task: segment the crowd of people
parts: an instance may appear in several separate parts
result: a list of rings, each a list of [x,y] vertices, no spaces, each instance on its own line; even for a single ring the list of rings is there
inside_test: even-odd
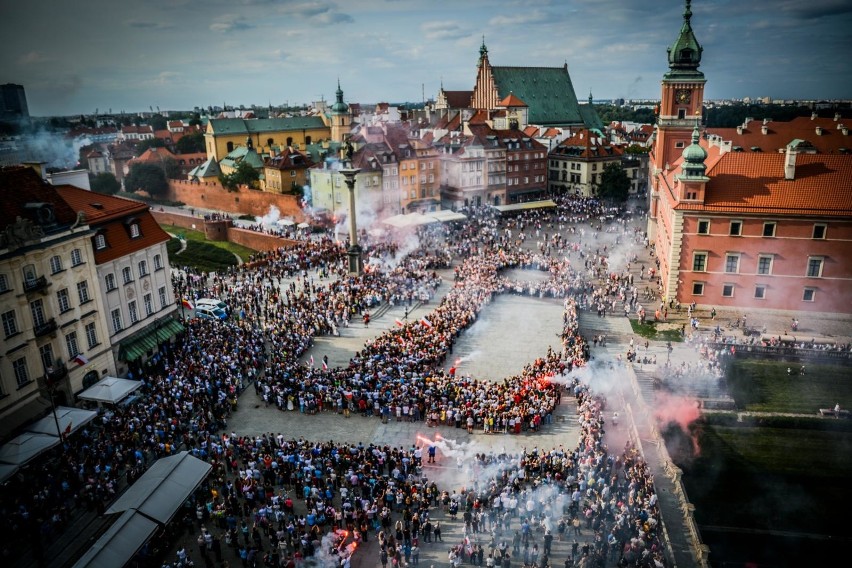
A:
[[[254,440],[226,433],[229,414],[237,407],[239,392],[251,384],[268,403],[284,410],[318,415],[325,411],[354,412],[387,420],[423,420],[433,426],[448,424],[488,433],[534,431],[548,424],[563,392],[551,379],[585,363],[590,353],[578,325],[578,310],[607,302],[611,296],[635,303],[636,293],[629,275],[610,276],[608,249],[590,250],[611,211],[593,201],[569,198],[554,212],[534,211],[503,221],[487,208],[467,210],[469,221],[455,227],[437,226],[422,230],[415,248],[366,241],[367,269],[359,278],[347,275],[344,244],[325,236],[306,240],[294,247],[258,254],[250,263],[221,274],[180,274],[174,283],[180,297],[218,297],[230,305],[230,322],[191,320],[181,340],[129,374],[144,383],[137,400],[102,413],[98,426],[69,437],[51,457],[56,465],[15,479],[4,488],[2,529],[39,550],[65,528],[70,511],[82,504],[100,513],[125,483],[133,483],[155,459],[186,449],[215,465],[196,518],[206,529],[198,536],[206,560],[222,547],[206,525],[213,522],[247,567],[266,559],[275,566],[335,549],[344,563],[352,551],[344,541],[359,542],[379,530],[382,564],[402,565],[417,557],[417,546],[441,534],[425,528],[439,489],[419,478],[422,448],[400,449],[313,443],[268,435]],[[570,522],[589,511],[602,540],[585,550],[587,559],[613,552],[608,534],[618,532],[619,554],[633,564],[659,555],[649,475],[636,455],[612,460],[600,440],[603,422],[590,394],[577,384],[584,433],[578,450],[562,452],[559,471],[549,468],[541,457],[521,456],[516,468],[524,477],[502,473],[500,491],[519,492],[524,484],[548,484],[558,478],[562,490],[580,486],[582,506],[552,512],[557,526],[566,510]],[[503,293],[564,298],[561,349],[549,351],[525,366],[522,373],[494,382],[443,370],[455,342],[495,295]],[[302,357],[317,335],[333,335],[380,304],[429,303],[441,281],[435,271],[455,260],[452,288],[424,319],[404,322],[366,343],[344,368],[303,362]],[[522,282],[510,280],[503,272],[515,268],[542,271],[548,278]],[[288,491],[296,492],[307,513],[296,515]],[[541,511],[535,506],[522,519],[542,521]],[[463,547],[454,551],[455,559],[472,555]],[[333,545],[320,545],[324,534],[332,535]],[[578,223],[593,221],[589,235]]]

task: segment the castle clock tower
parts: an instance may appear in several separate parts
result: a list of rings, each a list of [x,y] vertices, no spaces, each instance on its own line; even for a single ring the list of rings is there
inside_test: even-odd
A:
[[[692,132],[697,120],[701,119],[705,78],[703,73],[698,70],[703,49],[698,43],[691,26],[691,0],[686,0],[682,26],[678,37],[667,51],[669,71],[663,75],[661,98],[654,142],[650,163],[651,196],[649,222],[649,238],[654,239],[656,231],[655,217],[657,212],[659,184],[658,173],[663,171],[683,154],[684,149],[690,145]]]

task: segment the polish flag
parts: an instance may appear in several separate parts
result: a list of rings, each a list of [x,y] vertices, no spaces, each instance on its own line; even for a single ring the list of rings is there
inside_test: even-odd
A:
[[[428,328],[430,328],[432,327],[432,323],[426,318],[425,317],[420,320],[420,322],[421,324]]]
[[[181,301],[182,306],[187,309],[192,310],[194,309],[194,306],[188,299],[184,298]]]
[[[401,320],[397,319],[395,319],[396,326],[397,325],[401,327],[405,325],[404,324]]]
[[[69,422],[66,428],[63,433],[63,436],[67,436],[70,435],[72,428],[72,422]]]
[[[90,361],[82,354],[78,354],[71,360],[74,362],[79,366],[83,366],[85,365]]]
[[[313,355],[311,355],[309,361],[310,368],[314,366],[314,359]]]
[[[328,370],[328,366],[326,362],[324,361],[323,360],[322,366],[323,370]]]

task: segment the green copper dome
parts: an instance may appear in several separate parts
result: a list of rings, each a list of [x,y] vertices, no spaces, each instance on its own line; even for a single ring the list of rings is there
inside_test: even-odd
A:
[[[679,179],[692,179],[705,177],[706,167],[704,162],[708,156],[707,152],[699,143],[700,135],[697,123],[692,133],[692,143],[682,153],[683,158],[682,173]]]
[[[667,49],[670,72],[666,76],[696,75],[703,78],[703,74],[697,70],[700,64],[703,49],[698,42],[691,27],[691,0],[686,0],[686,5],[683,17],[683,23],[676,41]]]
[[[338,80],[338,87],[336,91],[336,102],[332,105],[331,109],[332,113],[337,114],[345,114],[349,112],[349,108],[347,104],[343,101],[343,93]]]

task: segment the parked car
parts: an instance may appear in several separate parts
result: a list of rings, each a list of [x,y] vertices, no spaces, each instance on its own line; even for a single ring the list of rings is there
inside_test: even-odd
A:
[[[225,311],[217,307],[207,306],[196,306],[195,311],[195,316],[201,319],[222,320],[227,319],[228,315]]]
[[[222,310],[229,314],[230,314],[230,310],[227,304],[219,299],[209,298],[203,298],[196,301],[196,307],[208,307],[217,308]]]

